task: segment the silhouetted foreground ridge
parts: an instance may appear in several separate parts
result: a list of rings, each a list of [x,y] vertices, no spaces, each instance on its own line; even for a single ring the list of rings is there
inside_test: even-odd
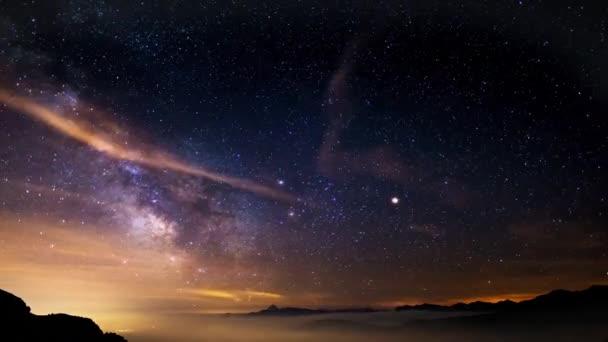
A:
[[[0,289],[0,341],[13,342],[85,342],[127,342],[122,336],[112,333],[104,333],[91,319],[63,314],[54,314],[42,316],[31,314],[30,309],[22,299],[10,293]]]

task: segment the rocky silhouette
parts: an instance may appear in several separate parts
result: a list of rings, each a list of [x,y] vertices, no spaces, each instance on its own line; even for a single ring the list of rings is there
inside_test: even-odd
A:
[[[39,315],[32,314],[30,309],[22,299],[8,292],[0,290],[0,341],[21,342],[37,342],[41,341],[50,342],[127,342],[122,336],[112,333],[104,333],[91,319],[63,314]]]

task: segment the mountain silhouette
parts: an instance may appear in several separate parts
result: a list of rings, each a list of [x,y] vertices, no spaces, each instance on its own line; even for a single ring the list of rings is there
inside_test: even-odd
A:
[[[496,303],[477,301],[469,303],[459,303],[448,306],[433,304],[405,305],[396,307],[394,311],[407,311],[411,310],[434,311],[440,312],[467,311],[476,312],[504,310],[512,309],[517,303],[509,300],[505,300]]]
[[[586,311],[605,310],[608,308],[608,286],[604,285],[594,285],[587,289],[579,291],[557,290],[536,297],[525,301],[517,302],[506,300],[495,303],[477,301],[470,303],[458,303],[453,305],[447,306],[432,304],[410,305],[399,306],[394,309],[397,311],[419,310],[434,311],[465,311],[482,312],[486,311],[491,312],[518,312],[551,311],[555,312],[560,311],[573,311],[582,310]]]
[[[406,311],[411,310],[445,312],[518,312],[550,311],[554,312],[565,311],[595,311],[608,309],[608,285],[594,285],[587,289],[579,291],[557,290],[536,297],[532,299],[519,302],[505,300],[494,303],[490,302],[477,301],[469,303],[459,303],[447,306],[435,304],[404,305],[396,307],[394,311]],[[296,307],[279,307],[271,304],[268,308],[255,312],[244,314],[250,316],[288,316],[343,313],[367,313],[385,311],[367,307],[359,308],[333,309],[315,309]]]
[[[293,307],[288,307],[280,308],[275,305],[270,305],[268,308],[263,310],[246,314],[250,316],[287,316],[310,315],[320,314],[341,313],[368,313],[380,311],[374,309],[365,307],[363,308],[355,308],[333,309],[313,309]]]
[[[348,336],[364,336],[370,341],[513,341],[521,342],[552,341],[605,341],[608,334],[608,286],[593,286],[581,291],[556,290],[519,303],[507,300],[495,303],[483,302],[460,303],[448,306],[429,304],[397,307],[397,311],[415,310],[419,312],[375,315],[325,315],[301,321],[301,330],[308,332],[328,332],[332,334]],[[309,314],[324,313],[331,313],[331,310],[317,310],[297,308],[280,308],[272,306],[255,314],[271,320],[274,314],[305,312]]]
[[[578,291],[556,290],[529,300],[518,302],[480,303],[473,303],[443,307],[446,310],[452,310],[456,312],[456,308],[466,311],[479,311],[471,315],[457,316],[431,320],[421,320],[405,323],[403,327],[411,331],[440,331],[449,336],[461,333],[482,334],[480,340],[493,340],[497,336],[510,341],[607,341],[606,336],[608,324],[608,286],[596,286],[584,290]]]
[[[128,341],[121,336],[113,333],[104,333],[91,319],[87,318],[63,314],[35,315],[31,313],[31,310],[22,299],[10,293],[0,289],[0,341],[23,342],[38,342],[42,341],[49,342],[124,342]]]

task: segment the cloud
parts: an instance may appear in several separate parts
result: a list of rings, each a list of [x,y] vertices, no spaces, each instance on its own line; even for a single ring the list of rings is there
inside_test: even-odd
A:
[[[444,175],[437,175],[437,171],[441,169],[440,165],[430,160],[420,161],[410,161],[404,160],[393,146],[385,144],[363,148],[349,148],[343,144],[344,135],[348,132],[354,113],[351,90],[351,75],[354,65],[354,58],[358,43],[356,42],[343,54],[341,65],[333,74],[327,88],[323,105],[328,116],[328,124],[323,136],[318,156],[317,167],[321,174],[337,179],[355,176],[369,176],[405,185],[424,193],[431,194],[439,198],[444,202],[458,208],[464,208],[470,205],[476,199],[476,195],[468,189],[463,182]]]
[[[292,201],[296,198],[287,192],[256,183],[248,180],[222,174],[209,169],[191,164],[153,146],[145,145],[141,143],[130,143],[116,139],[116,134],[119,128],[110,122],[104,121],[100,127],[111,127],[111,130],[100,130],[99,126],[87,121],[83,116],[77,114],[68,117],[59,110],[33,101],[28,98],[16,95],[6,90],[0,89],[0,102],[4,102],[8,106],[46,124],[51,128],[63,134],[88,145],[92,148],[113,158],[137,163],[150,167],[163,170],[170,170],[207,179],[219,183],[228,185],[234,188],[252,192],[262,196],[285,201]]]
[[[395,150],[387,145],[379,146],[361,150],[348,150],[342,144],[341,138],[348,129],[353,117],[353,105],[351,100],[350,83],[349,79],[353,68],[353,56],[357,48],[356,41],[347,50],[342,57],[342,63],[332,76],[326,91],[324,104],[329,118],[328,127],[324,134],[318,158],[318,168],[323,174],[334,177],[347,173],[353,173],[363,175],[368,174],[378,177],[396,181],[403,182],[408,174],[406,165],[400,160]]]
[[[261,299],[280,299],[283,297],[281,294],[268,292],[245,290],[230,290],[208,289],[189,289],[184,291],[194,296],[211,297],[209,298],[225,299],[234,301],[239,302],[245,300],[245,299],[250,300],[254,298]]]

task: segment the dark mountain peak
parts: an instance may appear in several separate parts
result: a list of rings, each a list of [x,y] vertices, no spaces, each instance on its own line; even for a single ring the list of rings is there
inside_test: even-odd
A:
[[[123,337],[113,333],[104,333],[94,321],[88,318],[68,315],[69,314],[54,314],[39,316],[31,313],[30,309],[22,299],[8,292],[0,290],[0,341],[6,340],[26,342],[33,341],[64,342],[91,341],[89,342],[127,342]]]
[[[273,304],[269,306],[266,310],[267,311],[277,311],[280,309],[275,305]]]
[[[555,311],[566,310],[590,310],[605,309],[608,305],[608,286],[602,285],[594,285],[587,289],[578,291],[560,290],[554,290],[547,294],[541,295],[529,300],[518,303],[517,307],[526,310],[551,310]]]
[[[0,318],[4,319],[10,317],[18,317],[25,316],[30,314],[30,309],[22,299],[10,293],[0,289]]]

